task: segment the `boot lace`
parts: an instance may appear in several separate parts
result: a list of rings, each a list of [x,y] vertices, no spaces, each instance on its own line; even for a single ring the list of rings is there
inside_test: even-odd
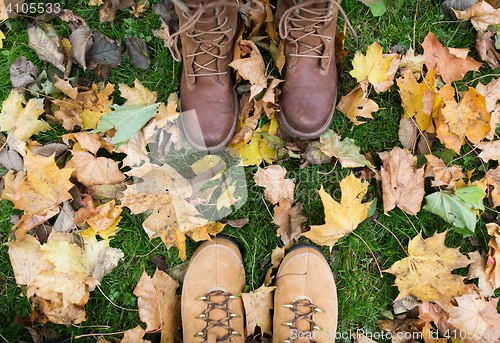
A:
[[[340,11],[351,31],[356,38],[358,38],[346,14],[340,5],[340,0],[308,0],[298,3],[284,12],[279,22],[279,32],[282,39],[286,39],[293,44],[297,44],[303,48],[301,52],[297,49],[297,53],[290,53],[289,56],[294,57],[303,57],[325,59],[330,58],[329,54],[323,56],[324,45],[322,41],[316,46],[309,45],[303,42],[304,38],[309,37],[314,37],[323,38],[330,42],[332,41],[333,37],[317,34],[318,30],[325,26],[332,18],[333,13],[332,10],[335,6]],[[326,8],[313,8],[311,5],[323,2],[327,4]],[[364,3],[371,4],[378,3],[382,0],[358,0]],[[312,18],[302,15],[300,11],[313,15]],[[303,25],[305,21],[310,25]]]
[[[299,338],[314,337],[314,330],[322,331],[323,329],[316,324],[314,317],[317,312],[324,313],[326,312],[319,308],[313,303],[306,299],[300,299],[289,304],[280,305],[288,308],[292,311],[293,317],[290,322],[281,323],[281,325],[289,326],[290,331],[294,330]],[[309,330],[301,330],[297,328],[296,323],[302,320],[306,320],[309,324]],[[279,342],[281,343],[290,343],[294,341],[291,337],[290,339]],[[299,307],[306,308],[310,311],[306,312],[303,312],[298,308]],[[309,339],[311,343],[315,343],[318,341]]]
[[[203,18],[203,14],[212,12],[225,13],[227,6],[236,6],[254,12],[264,12],[264,6],[260,1],[254,0],[255,7],[239,4],[233,1],[210,1],[197,4],[183,4],[185,9],[182,14],[187,20],[183,26],[176,32],[170,35],[167,31],[167,45],[175,61],[180,62],[182,58],[179,48],[178,39],[184,34],[193,40],[197,46],[196,50],[190,54],[186,54],[186,58],[195,57],[193,61],[193,68],[194,74],[187,74],[187,76],[209,76],[226,75],[228,71],[221,71],[210,66],[219,59],[227,58],[227,54],[221,55],[221,46],[229,40],[227,34],[234,29],[232,26],[225,28],[228,20],[226,15],[222,21],[217,15],[209,19]],[[196,27],[196,23],[205,24],[216,21],[215,27],[207,30],[203,30]],[[197,61],[196,57],[207,54],[213,58],[202,64]],[[207,36],[213,38],[207,40]]]
[[[231,328],[231,319],[240,317],[239,315],[231,311],[229,307],[231,299],[237,298],[240,295],[233,295],[227,291],[219,290],[211,290],[204,296],[198,298],[195,300],[202,300],[206,303],[206,308],[201,315],[197,316],[196,319],[203,319],[205,322],[205,326],[200,332],[195,335],[195,337],[201,337],[203,342],[207,342],[208,334],[209,330],[215,327],[219,327],[227,331],[227,334],[216,338],[216,343],[227,342],[231,342],[232,338],[242,335]],[[209,313],[216,309],[223,310],[226,314],[226,316],[220,319],[216,320],[209,318]],[[223,296],[224,300],[217,302],[211,300],[211,297],[216,297],[219,296]]]

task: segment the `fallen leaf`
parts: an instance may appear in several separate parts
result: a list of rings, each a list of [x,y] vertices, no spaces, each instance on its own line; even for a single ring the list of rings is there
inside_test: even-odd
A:
[[[378,93],[387,91],[394,83],[393,80],[396,73],[399,67],[400,57],[400,55],[396,54],[383,54],[382,56],[383,58],[387,58],[392,57],[392,60],[388,70],[386,74],[387,78],[387,80],[386,81],[373,84],[375,91]]]
[[[389,80],[387,73],[395,56],[382,56],[382,47],[377,43],[375,42],[368,47],[366,56],[359,52],[356,52],[355,56],[352,62],[354,68],[350,73],[359,83],[367,79],[372,85],[385,82]]]
[[[426,155],[426,158],[431,168],[432,174],[434,177],[434,181],[432,181],[432,187],[442,186],[446,186],[450,189],[454,189],[455,185],[454,181],[456,181],[466,176],[462,172],[462,168],[456,165],[449,167],[443,162],[443,160],[433,155]]]
[[[1,164],[8,170],[13,170],[17,172],[18,172],[24,169],[24,165],[23,160],[20,154],[7,146],[7,147],[1,150],[0,155],[0,164]]]
[[[483,61],[488,63],[489,66],[493,69],[500,69],[500,52],[496,48],[494,42],[494,37],[496,36],[496,32],[488,32],[478,31],[477,34],[476,44],[476,48],[479,54],[479,56]]]
[[[260,128],[255,130],[255,131],[250,141],[239,149],[239,153],[242,159],[244,166],[256,165],[260,165],[264,161],[271,163],[275,161],[276,157],[276,149],[270,148],[268,140],[259,133],[264,131]]]
[[[68,232],[76,228],[75,215],[75,211],[68,200],[64,202],[63,201],[63,205],[59,214],[53,226],[53,230],[57,232]]]
[[[10,68],[10,78],[13,88],[22,88],[38,80],[38,68],[29,60],[25,57],[21,55],[12,64]]]
[[[119,89],[122,97],[128,100],[123,105],[145,105],[154,104],[157,99],[157,91],[152,92],[147,88],[143,86],[141,82],[137,79],[135,79],[134,84],[134,88],[129,87],[125,84],[119,84]],[[157,118],[158,121],[164,119],[160,117]],[[170,115],[172,115],[172,108],[170,108]]]
[[[146,70],[149,66],[151,61],[150,60],[149,52],[146,43],[142,39],[135,37],[125,37],[125,43],[127,47],[127,53],[129,58],[133,65],[142,70]]]
[[[103,157],[96,157],[88,152],[80,151],[72,151],[73,157],[66,165],[67,168],[74,168],[74,174],[80,183],[86,186],[89,186],[103,184],[114,184],[123,182],[125,178],[122,172],[120,172],[117,162],[111,159]]]
[[[39,99],[30,99],[23,109],[23,103],[25,103],[24,95],[14,90],[12,90],[8,98],[2,104],[2,110],[0,114],[0,131],[8,131],[8,135],[7,142],[11,148],[20,153],[23,157],[26,156],[26,144],[28,140],[32,135],[49,129],[51,127],[45,122],[37,119],[43,112],[43,100]]]
[[[144,271],[133,293],[138,297],[138,306],[140,319],[147,324],[146,331],[152,331],[161,328],[161,338],[162,342],[173,342],[180,323],[180,300],[176,294],[179,284],[164,272],[157,269],[152,279]]]
[[[99,11],[100,20],[101,24],[103,22],[110,21],[114,21],[115,17],[115,14],[118,9],[124,9],[134,5],[134,1],[132,0],[106,0],[102,6]]]
[[[267,270],[264,283],[264,286],[269,286],[274,278],[276,276],[272,274],[278,273],[277,272],[279,266],[285,255],[285,248],[276,247],[272,252],[271,255],[271,267]]]
[[[120,343],[152,343],[148,340],[144,340],[143,338],[146,332],[142,328],[142,327],[138,325],[138,326],[133,329],[130,329],[124,332],[124,336]]]
[[[356,145],[354,139],[346,138],[341,141],[341,137],[332,130],[328,129],[324,134],[320,136],[320,141],[321,145],[320,148],[323,153],[330,157],[335,157],[339,159],[343,168],[364,167],[364,166],[373,167],[369,161],[359,152],[360,148]]]
[[[422,76],[423,65],[427,62],[428,57],[424,55],[420,55],[416,56],[414,54],[414,50],[410,47],[407,51],[406,55],[402,55],[399,65],[400,69],[405,68],[411,71],[417,80]]]
[[[272,320],[270,311],[273,309],[274,300],[273,293],[275,286],[271,287],[262,286],[254,291],[247,293],[242,293],[242,298],[244,305],[246,316],[246,326],[245,331],[247,337],[254,333],[256,326],[260,327],[262,333],[272,334]]]
[[[480,254],[479,252],[475,251],[468,254],[470,258],[474,263],[470,263],[468,274],[467,276],[468,280],[478,278],[478,290],[482,297],[488,298],[494,295],[494,289],[492,284],[489,280],[489,276],[486,272],[487,262],[486,256],[484,253]]]
[[[342,97],[336,108],[344,114],[356,125],[360,125],[366,123],[358,120],[357,117],[361,117],[366,118],[373,119],[372,113],[379,110],[379,106],[372,100],[367,98],[367,95],[359,83],[351,92],[346,95]]]
[[[29,24],[28,29],[29,47],[33,49],[41,60],[50,63],[63,72],[67,71],[64,65],[64,55],[57,49],[60,43],[59,39],[56,39],[47,32],[51,29],[54,29],[48,24],[44,24],[50,26],[44,26],[45,30],[41,27],[33,24]]]
[[[415,296],[422,301],[437,301],[445,296],[449,298],[457,297],[469,293],[468,287],[463,283],[464,277],[450,273],[454,269],[465,267],[471,263],[465,256],[460,253],[458,248],[449,248],[445,247],[444,243],[446,232],[435,234],[424,241],[420,234],[415,237],[409,242],[408,251],[409,256],[393,264],[386,272],[396,275],[395,285],[397,286],[400,292],[396,300],[401,299],[411,294]]]
[[[500,24],[500,9],[496,9],[489,4],[485,1],[480,1],[471,7],[463,11],[453,10],[458,20],[459,19],[468,20],[470,19],[474,27],[477,31],[481,30],[485,32],[489,25],[493,25]]]
[[[492,285],[493,289],[496,289],[500,287],[500,226],[495,223],[486,224],[488,234],[492,236],[488,244],[489,249],[487,256],[487,264],[484,272],[488,275],[488,280]]]
[[[264,194],[269,201],[273,204],[277,204],[282,199],[293,199],[295,185],[292,180],[285,178],[287,170],[279,165],[272,165],[263,169],[259,167],[254,176],[255,183],[259,186],[266,188]]]
[[[95,30],[93,30],[93,36],[94,44],[87,54],[87,60],[89,64],[89,69],[95,68],[95,65],[110,67],[114,67],[118,66],[121,62],[121,41],[115,41]]]
[[[69,38],[71,46],[70,51],[71,57],[75,59],[82,67],[85,71],[87,68],[87,63],[86,61],[88,52],[92,48],[94,44],[93,37],[93,30],[86,26],[82,26],[73,31]]]
[[[329,194],[324,191],[323,187],[318,191],[324,207],[325,215],[325,224],[311,226],[311,230],[302,234],[310,239],[316,244],[329,246],[331,251],[335,243],[341,238],[354,231],[359,224],[367,218],[368,212],[372,202],[362,203],[362,200],[367,191],[368,183],[363,183],[352,174],[345,178],[340,183],[340,187],[342,191],[342,198],[340,203],[334,200]]]
[[[277,232],[278,238],[279,236],[285,246],[289,244],[293,240],[297,241],[306,229],[303,224],[303,222],[307,221],[307,217],[302,215],[302,203],[299,203],[292,207],[293,201],[289,199],[281,199],[278,206],[274,206],[274,216],[273,223],[279,226]]]
[[[457,52],[458,49],[452,49],[445,47],[438,41],[436,36],[430,31],[422,44],[424,51],[424,55],[428,57],[426,64],[428,70],[435,68],[437,74],[440,75],[445,83],[461,80],[467,72],[473,70],[477,71],[482,64],[467,56],[469,50],[461,49]],[[456,55],[460,52],[459,56]]]
[[[235,69],[239,74],[242,77],[247,80],[252,84],[251,89],[251,95],[250,99],[254,98],[254,97],[267,87],[267,79],[265,75],[265,65],[262,57],[257,47],[254,42],[247,40],[242,40],[240,43],[240,49],[249,51],[249,56],[233,60],[229,65]]]
[[[494,111],[497,106],[497,103],[500,98],[500,78],[496,78],[498,79],[493,79],[486,85],[479,82],[475,89],[477,92],[485,97],[486,105],[486,111],[490,112]]]

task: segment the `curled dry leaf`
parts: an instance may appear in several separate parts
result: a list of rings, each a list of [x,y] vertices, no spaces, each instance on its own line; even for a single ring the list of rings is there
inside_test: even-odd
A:
[[[403,149],[396,147],[390,153],[387,159],[384,163],[381,169],[384,208],[385,214],[397,206],[404,211],[412,215],[416,215],[420,209],[422,200],[425,193],[424,188],[424,166],[416,171],[412,166],[412,159]]]
[[[22,88],[38,80],[38,68],[29,60],[25,57],[21,55],[13,63],[10,68],[10,78],[13,88]]]
[[[306,230],[303,224],[308,218],[302,215],[302,203],[299,203],[292,207],[293,200],[287,199],[280,199],[279,205],[274,207],[274,217],[273,222],[279,226],[277,233],[278,237],[280,237],[284,245],[288,245],[291,241],[299,239],[301,234]]]
[[[242,293],[242,299],[244,304],[246,316],[246,326],[245,331],[247,337],[254,333],[256,326],[260,327],[262,333],[272,334],[272,320],[270,311],[273,307],[274,301],[273,292],[276,287],[270,287],[262,286],[254,291],[247,293]]]
[[[457,19],[461,19],[468,20],[470,19],[475,29],[479,31],[479,30],[486,31],[489,25],[493,25],[500,24],[500,9],[496,9],[487,2],[485,1],[480,1],[471,7],[463,11],[453,10],[457,18]]]
[[[433,187],[442,186],[448,186],[449,189],[454,189],[456,184],[453,182],[460,179],[466,176],[462,172],[462,168],[456,165],[449,167],[439,158],[433,155],[426,155],[426,158],[431,168],[434,179],[435,180],[431,182]]]
[[[47,62],[53,65],[57,68],[63,72],[67,71],[64,65],[64,55],[57,49],[61,43],[59,37],[55,37],[50,34],[50,29],[53,30],[53,28],[48,24],[48,26],[44,26],[45,30],[42,27],[31,24],[28,24],[28,30],[29,46],[36,52],[40,60]]]
[[[484,253],[480,254],[479,252],[475,251],[468,254],[473,263],[470,265],[468,273],[468,279],[473,279],[478,278],[478,290],[482,297],[488,298],[494,296],[494,290],[493,286],[489,280],[489,276],[486,272],[487,262],[486,256]]]
[[[366,118],[373,119],[372,113],[379,110],[379,106],[372,100],[367,98],[367,95],[359,83],[351,92],[346,95],[342,97],[336,108],[348,117],[355,125],[359,125],[365,123],[358,120],[357,117],[361,117]]]
[[[340,203],[333,199],[329,194],[324,191],[323,187],[318,191],[324,207],[325,217],[325,224],[312,226],[310,231],[306,232],[302,235],[312,240],[316,244],[329,246],[331,251],[335,243],[341,238],[354,231],[359,224],[367,218],[368,212],[372,202],[362,203],[362,200],[367,191],[368,183],[361,182],[361,180],[356,178],[352,173],[349,176],[343,179],[340,183],[342,197]]]
[[[271,266],[266,273],[264,284],[264,286],[269,286],[274,278],[276,276],[272,273],[276,273],[280,264],[283,259],[285,255],[285,248],[276,247],[272,252],[271,257]]]
[[[436,234],[424,241],[420,234],[413,238],[408,245],[408,252],[409,256],[393,264],[386,272],[396,275],[395,285],[397,286],[400,292],[396,300],[404,298],[411,294],[423,301],[436,301],[443,298],[443,296],[451,298],[463,295],[469,293],[469,288],[463,283],[464,277],[450,273],[455,269],[465,267],[472,262],[460,253],[458,248],[453,249],[445,247],[444,243],[446,232],[438,234]]]
[[[492,69],[500,69],[500,51],[497,50],[494,43],[494,38],[497,33],[495,32],[490,32],[478,31],[477,34],[476,44],[476,48],[479,54],[479,57],[485,62],[489,64]]]
[[[285,178],[286,174],[286,169],[278,165],[272,165],[263,169],[259,167],[254,177],[256,184],[267,189],[264,192],[267,199],[273,204],[277,204],[282,199],[293,199],[295,185],[292,180]]]
[[[422,44],[424,51],[424,55],[428,57],[426,64],[429,71],[434,68],[436,69],[436,73],[442,77],[443,81],[447,83],[453,81],[461,80],[467,72],[473,70],[477,71],[482,64],[467,56],[469,50],[465,49],[453,49],[445,47],[440,43],[435,35],[430,31]]]
[[[267,79],[265,75],[265,65],[262,57],[257,47],[254,42],[247,40],[242,40],[240,43],[240,49],[244,51],[249,51],[248,57],[243,56],[242,58],[233,60],[229,65],[235,69],[241,76],[252,84],[251,89],[251,99],[267,87]]]
[[[488,244],[489,248],[487,256],[487,264],[485,270],[485,272],[488,277],[488,281],[492,283],[493,289],[497,289],[500,285],[500,226],[495,223],[486,224],[488,234],[492,236]]]
[[[127,53],[129,58],[133,65],[142,70],[146,70],[149,66],[151,62],[148,49],[146,43],[142,39],[135,37],[125,37],[125,43],[127,47]]]
[[[69,38],[71,45],[70,53],[72,58],[74,58],[82,67],[85,71],[87,69],[87,65],[86,60],[88,51],[92,48],[94,44],[93,37],[93,30],[86,26],[82,26],[73,31]]]

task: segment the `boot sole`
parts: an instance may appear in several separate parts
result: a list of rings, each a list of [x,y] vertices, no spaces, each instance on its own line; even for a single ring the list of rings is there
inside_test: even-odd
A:
[[[336,105],[337,95],[336,93],[334,104],[328,119],[321,129],[311,133],[307,133],[299,131],[295,129],[287,122],[285,114],[280,104],[279,109],[280,107],[279,118],[281,123],[287,132],[293,137],[301,139],[312,139],[317,138],[327,131],[331,123]]]
[[[235,101],[235,119],[233,123],[230,131],[227,137],[219,144],[213,147],[201,146],[195,143],[188,134],[186,129],[185,129],[183,120],[181,120],[182,130],[186,139],[189,143],[196,151],[201,152],[206,152],[211,154],[216,153],[223,151],[232,139],[234,135],[236,128],[239,116],[239,103],[236,92],[233,88],[233,90]],[[182,113],[182,108],[180,108],[180,109]]]

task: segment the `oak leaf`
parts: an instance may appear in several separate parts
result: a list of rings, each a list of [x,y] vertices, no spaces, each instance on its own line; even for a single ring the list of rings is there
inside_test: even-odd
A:
[[[367,95],[359,83],[351,92],[346,95],[342,97],[336,108],[344,114],[356,125],[360,125],[364,123],[358,120],[357,117],[361,117],[366,118],[373,119],[372,113],[379,110],[379,106],[372,100],[367,98]]]
[[[357,79],[358,82],[362,82],[366,79],[373,85],[385,82],[389,80],[387,74],[394,58],[394,56],[389,55],[383,56],[382,51],[382,47],[376,42],[368,47],[366,56],[359,52],[356,53],[352,63],[354,68],[350,73],[350,75]]]
[[[457,297],[469,293],[469,288],[463,283],[464,277],[450,273],[454,269],[465,267],[472,262],[460,253],[458,248],[449,248],[445,247],[444,243],[446,232],[438,234],[438,232],[424,241],[420,234],[413,238],[409,243],[407,252],[409,256],[393,264],[386,272],[396,275],[395,285],[397,286],[400,292],[396,300],[402,299],[411,294],[423,301],[436,301],[443,298],[443,296],[450,298]]]
[[[272,334],[272,319],[270,311],[273,307],[274,301],[273,292],[276,287],[274,286],[270,287],[262,286],[254,291],[247,293],[242,293],[242,298],[244,305],[246,316],[246,326],[245,331],[247,337],[254,333],[256,326],[260,327],[262,333]]]
[[[299,203],[293,206],[293,200],[284,198],[279,201],[279,205],[274,207],[274,215],[273,222],[279,226],[277,233],[278,237],[280,237],[284,245],[288,245],[291,241],[299,239],[301,234],[306,230],[302,223],[306,221],[306,217],[302,215],[303,204]]]
[[[428,70],[435,68],[438,75],[440,75],[445,83],[453,81],[461,80],[467,72],[473,70],[477,71],[482,64],[467,56],[469,50],[465,49],[455,49],[444,47],[433,33],[429,32],[422,44],[424,51],[424,55],[428,57],[426,64]]]
[[[481,30],[486,31],[489,25],[493,25],[500,24],[500,9],[496,9],[487,2],[485,1],[480,1],[471,7],[463,11],[453,10],[457,17],[457,19],[471,20],[474,27],[477,31]]]
[[[25,103],[24,95],[14,90],[12,90],[8,98],[2,104],[2,110],[0,114],[0,131],[8,131],[8,137],[7,142],[11,148],[20,153],[23,157],[26,156],[26,144],[31,135],[47,130],[51,127],[45,122],[38,120],[39,115],[44,113],[43,100],[39,99],[30,99],[23,109],[23,103]]]
[[[400,148],[396,147],[390,153],[387,159],[384,163],[381,169],[383,192],[384,211],[386,213],[397,206],[404,211],[412,215],[416,215],[420,209],[422,200],[425,193],[424,188],[424,167],[416,170],[412,167],[413,164],[412,159],[405,151]]]
[[[177,282],[164,272],[157,269],[152,279],[144,271],[133,293],[138,297],[138,304],[140,319],[147,324],[146,331],[152,331],[161,328],[161,342],[173,342],[180,323],[180,300],[176,294],[176,291],[179,286]]]
[[[117,162],[109,158],[101,157],[96,157],[88,152],[80,151],[72,151],[73,157],[66,165],[67,168],[74,168],[74,174],[80,183],[88,187],[89,186],[100,184],[115,184],[124,181],[125,177],[119,169]]]
[[[328,245],[331,251],[334,244],[340,239],[356,229],[361,222],[367,218],[368,212],[372,202],[362,203],[362,197],[367,193],[368,183],[363,183],[352,174],[340,181],[340,186],[342,193],[342,198],[340,203],[334,200],[329,194],[324,191],[323,187],[318,191],[324,206],[325,214],[325,224],[312,226],[310,231],[304,233],[303,235],[319,245]]]
[[[259,186],[266,188],[264,194],[269,201],[273,204],[277,203],[282,199],[293,199],[295,185],[292,180],[285,178],[287,170],[279,165],[272,165],[263,169],[259,167],[254,176],[255,183]]]

